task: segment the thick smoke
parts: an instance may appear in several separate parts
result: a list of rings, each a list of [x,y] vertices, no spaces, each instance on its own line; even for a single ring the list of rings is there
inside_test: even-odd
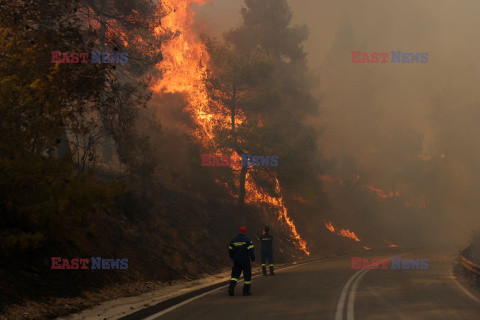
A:
[[[330,174],[348,180],[355,172],[360,174],[359,183],[400,194],[395,209],[382,205],[378,218],[385,225],[397,224],[398,232],[409,230],[423,243],[452,242],[460,244],[466,240],[472,231],[480,226],[479,202],[480,176],[480,114],[478,40],[478,1],[453,2],[449,1],[433,2],[424,0],[386,1],[368,1],[297,0],[290,1],[295,23],[308,25],[311,35],[305,45],[311,67],[322,80],[316,92],[322,99],[320,116],[313,121],[322,131],[318,141],[326,157],[336,162]],[[218,35],[239,24],[241,1],[217,1],[198,9],[198,22],[210,32]],[[353,64],[351,54],[355,50],[371,53],[397,51],[428,54],[428,63],[405,64],[401,63]],[[356,208],[353,202],[349,217],[353,219]],[[348,204],[342,203],[337,210],[347,211]],[[335,204],[330,211],[335,214]],[[340,201],[338,194],[334,201]],[[354,224],[360,226],[360,219]]]

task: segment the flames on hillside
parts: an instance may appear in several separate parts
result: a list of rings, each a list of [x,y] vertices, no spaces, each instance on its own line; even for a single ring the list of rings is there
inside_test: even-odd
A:
[[[325,222],[324,224],[327,229],[331,232],[344,237],[347,238],[353,239],[354,241],[359,242],[361,241],[354,232],[353,232],[348,229],[343,228],[337,231],[334,230],[336,230],[332,223],[333,222]]]
[[[308,255],[311,253],[307,249],[307,242],[301,238],[296,229],[296,227],[291,219],[288,215],[288,213],[283,201],[283,196],[276,197],[272,197],[268,195],[264,192],[259,192],[259,191],[250,175],[247,175],[246,184],[246,188],[249,192],[247,198],[247,202],[262,203],[266,203],[275,207],[278,214],[278,220],[284,224],[289,227],[291,233],[295,241],[298,245],[298,248]],[[279,194],[281,190],[279,184],[278,179],[275,179],[276,185],[276,192]]]
[[[214,145],[214,127],[229,128],[231,123],[225,112],[220,112],[223,106],[216,106],[213,112],[204,81],[210,60],[206,49],[193,28],[195,14],[192,9],[192,4],[205,4],[207,0],[164,0],[161,5],[165,15],[160,24],[154,31],[159,35],[171,35],[171,40],[165,41],[162,45],[163,60],[157,66],[162,75],[153,88],[157,93],[180,93],[184,95],[186,103],[185,111],[190,115],[196,126],[192,133],[204,147],[210,147]],[[307,244],[299,234],[292,220],[289,216],[282,197],[278,179],[275,179],[278,197],[269,196],[258,187],[251,177],[247,174],[246,185],[246,202],[267,203],[276,213],[280,222],[289,228],[296,248],[308,255]],[[241,117],[238,123],[245,121]],[[231,156],[235,156],[233,150]]]
[[[186,110],[192,117],[198,127],[194,133],[200,141],[204,142],[213,139],[213,132],[214,116],[210,111],[207,91],[203,83],[209,58],[204,46],[198,38],[192,31],[192,27],[194,20],[194,14],[191,8],[192,3],[204,3],[204,0],[166,0],[162,2],[165,15],[161,21],[161,25],[154,30],[159,35],[171,35],[172,39],[163,42],[162,47],[163,60],[156,66],[161,72],[161,78],[155,85],[153,89],[158,92],[165,93],[184,93],[187,104]]]
[[[367,184],[358,186],[362,189],[374,193],[379,201],[382,201],[389,198],[399,198],[403,195],[398,191],[385,191],[377,187]],[[343,187],[346,186],[346,182],[342,178],[334,177],[330,175],[319,175],[319,179],[327,182],[333,184]],[[426,201],[425,197],[421,196],[416,198],[417,208],[424,209],[426,208]],[[349,180],[354,184],[359,183],[360,177],[357,171]],[[407,207],[411,207],[413,201],[409,201],[405,200],[403,204]]]
[[[391,192],[386,192],[378,188],[374,187],[370,185],[360,185],[360,188],[364,190],[375,193],[380,202],[384,199],[391,198],[400,197],[400,192],[396,191],[397,192],[389,191]],[[325,227],[331,232],[343,237],[352,239],[357,242],[361,242],[360,238],[353,232],[348,229],[343,228],[337,231],[331,222],[324,222]],[[342,178],[334,177],[327,175],[320,175],[320,179],[329,183],[343,187],[347,184]],[[357,184],[360,179],[360,175],[357,170],[355,174],[354,173],[350,179],[353,184]],[[426,208],[425,199],[422,199],[417,208]],[[385,241],[386,245],[390,247],[398,247],[398,246],[386,240]],[[405,202],[406,207],[410,206],[410,202]],[[371,249],[367,246],[363,246],[364,249],[369,250]]]
[[[343,237],[352,239],[353,240],[357,242],[362,242],[362,241],[354,232],[349,230],[349,229],[344,228],[338,229],[334,227],[332,222],[330,221],[328,222],[324,222],[324,226],[331,232]],[[387,240],[385,240],[385,244],[389,247],[398,247],[398,245],[396,245]],[[372,249],[364,245],[363,248],[367,250],[368,250]]]

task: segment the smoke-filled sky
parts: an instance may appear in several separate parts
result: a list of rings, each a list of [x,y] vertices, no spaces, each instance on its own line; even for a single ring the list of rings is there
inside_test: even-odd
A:
[[[310,65],[320,80],[316,94],[321,95],[320,116],[312,122],[324,131],[319,138],[319,144],[326,157],[337,161],[332,174],[348,178],[357,168],[370,184],[388,191],[394,189],[413,202],[422,197],[427,199],[426,213],[431,221],[429,231],[433,239],[446,235],[459,242],[465,240],[471,230],[480,228],[480,203],[478,195],[480,191],[480,114],[479,79],[480,51],[478,14],[480,10],[480,2],[474,0],[460,1],[405,0],[401,1],[379,0],[360,1],[352,0],[290,0],[294,23],[308,25],[311,34],[305,45]],[[211,34],[219,35],[242,22],[239,11],[244,2],[239,0],[216,0],[198,8],[197,20],[199,28]],[[397,51],[419,53],[428,52],[428,63],[400,64],[351,64],[351,53],[354,49],[369,53]]]

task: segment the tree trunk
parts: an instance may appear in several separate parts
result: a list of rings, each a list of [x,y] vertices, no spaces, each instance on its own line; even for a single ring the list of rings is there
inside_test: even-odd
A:
[[[235,152],[240,156],[244,153],[238,146],[238,136],[235,125],[236,101],[236,84],[233,84],[232,93],[232,97],[230,105],[231,121],[231,133]],[[247,172],[248,172],[248,166],[242,166],[241,173],[240,172],[239,191],[238,206],[243,209],[246,195],[245,185]]]
[[[62,126],[61,131],[62,129],[62,133],[60,139],[59,137],[59,142],[57,145],[57,154],[58,158],[62,159],[64,158],[71,153],[71,150],[66,130],[64,126]]]
[[[106,133],[103,139],[103,159],[106,163],[110,163],[113,159],[113,154],[115,141],[114,141],[112,132],[104,129]],[[100,0],[100,12],[98,13],[100,17],[100,28],[99,32],[100,42],[100,47],[102,51],[105,51],[106,45],[105,47],[106,37],[106,16],[104,15],[105,11],[105,0]],[[103,102],[103,96],[99,97]]]
[[[239,192],[238,204],[241,209],[244,206],[246,194],[245,184],[246,180],[246,176],[248,171],[248,167],[246,166],[242,166],[242,167],[240,175]]]

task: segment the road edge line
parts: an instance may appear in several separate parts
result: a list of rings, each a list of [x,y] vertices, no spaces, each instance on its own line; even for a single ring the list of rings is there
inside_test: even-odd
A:
[[[451,274],[450,273],[450,278],[452,279],[459,289],[474,301],[479,304],[480,304],[480,299],[478,298],[469,290],[462,284]]]
[[[143,320],[154,320],[161,316],[174,310],[197,299],[213,292],[220,289],[224,288],[225,285],[224,282],[220,282],[218,287],[196,296],[181,302],[170,307],[166,309],[142,319]],[[345,255],[332,257],[301,262],[288,266],[276,269],[279,271],[288,269],[299,266],[316,262],[321,262],[343,257],[350,255],[348,254]],[[261,273],[252,276],[253,279],[262,275]],[[242,280],[238,282],[242,282]]]
[[[355,297],[357,290],[359,284],[361,280],[366,274],[370,269],[366,268],[368,269],[364,269],[365,272],[358,276],[351,288],[350,293],[348,300],[347,312],[346,316],[347,320],[354,320],[354,309]]]
[[[363,272],[368,269],[362,269],[353,274],[346,283],[343,288],[338,302],[336,311],[335,316],[335,320],[341,320],[343,319],[344,307],[347,294],[351,286],[351,283],[357,278],[359,274]]]

